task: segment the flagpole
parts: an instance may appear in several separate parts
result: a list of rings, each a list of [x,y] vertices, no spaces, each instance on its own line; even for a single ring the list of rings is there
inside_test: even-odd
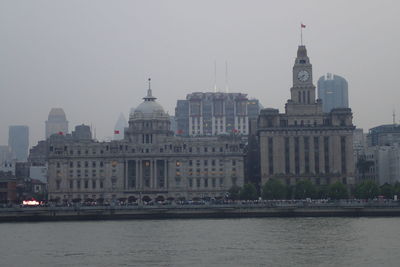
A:
[[[301,45],[303,45],[303,39],[302,34],[302,30],[303,26],[302,28],[302,22],[300,26],[301,32]]]

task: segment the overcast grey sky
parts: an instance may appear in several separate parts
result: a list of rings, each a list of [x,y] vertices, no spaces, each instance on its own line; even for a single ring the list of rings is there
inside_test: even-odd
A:
[[[77,124],[86,123],[95,127],[99,140],[111,135],[120,112],[127,117],[131,107],[136,107],[141,101],[146,92],[148,76],[152,78],[153,92],[165,109],[173,116],[176,99],[184,99],[187,93],[198,91],[212,91],[214,82],[214,60],[217,61],[218,87],[224,88],[225,59],[229,62],[229,83],[231,92],[242,92],[259,99],[265,107],[276,107],[282,112],[291,86],[291,72],[299,41],[299,22],[305,23],[304,38],[313,67],[314,82],[328,71],[345,77],[349,84],[349,102],[354,114],[354,124],[365,129],[392,121],[392,110],[396,109],[400,120],[400,92],[399,79],[400,43],[400,1],[338,1],[272,1],[260,0],[192,1],[188,0],[105,1],[98,0],[88,1],[30,1],[0,0],[0,144],[7,144],[9,125],[23,124],[29,126],[31,146],[44,137],[44,123],[52,107],[63,107],[70,124],[70,130]]]

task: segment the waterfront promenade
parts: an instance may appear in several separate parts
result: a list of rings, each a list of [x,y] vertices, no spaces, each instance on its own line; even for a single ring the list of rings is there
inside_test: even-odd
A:
[[[17,221],[57,221],[80,220],[107,220],[130,219],[160,219],[183,218],[224,218],[269,217],[316,217],[365,216],[400,216],[400,203],[396,201],[348,201],[330,202],[308,201],[264,201],[260,202],[244,202],[217,204],[206,203],[194,204],[162,204],[144,205],[140,204],[136,205],[111,205],[107,206],[99,205],[90,206],[74,205],[70,206],[34,207],[5,207],[0,209],[0,222]]]

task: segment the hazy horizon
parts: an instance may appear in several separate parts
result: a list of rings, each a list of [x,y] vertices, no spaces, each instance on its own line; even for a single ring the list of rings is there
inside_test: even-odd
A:
[[[292,84],[292,69],[300,39],[300,22],[305,23],[303,37],[313,68],[313,78],[315,86],[319,77],[329,72],[344,77],[349,83],[349,104],[353,111],[353,123],[365,131],[377,125],[392,123],[392,111],[396,110],[398,123],[400,116],[400,108],[396,101],[400,96],[397,83],[400,41],[399,18],[400,5],[398,1],[226,1],[193,1],[187,0],[159,1],[0,1],[0,33],[2,44],[0,48],[0,91],[2,95],[0,109],[0,146],[8,143],[8,125],[28,125],[30,132],[30,147],[44,138],[45,121],[51,108],[60,106],[66,113],[70,131],[77,125],[83,123],[94,126],[98,140],[113,136],[114,126],[121,112],[128,118],[129,110],[141,103],[147,89],[147,78],[151,77],[153,93],[165,110],[174,115],[176,100],[185,98],[188,93],[199,91],[214,91],[214,61],[217,61],[217,84],[220,89],[225,89],[225,60],[229,65],[228,75],[230,92],[246,93],[249,97],[259,99],[263,106],[277,108],[283,112]]]

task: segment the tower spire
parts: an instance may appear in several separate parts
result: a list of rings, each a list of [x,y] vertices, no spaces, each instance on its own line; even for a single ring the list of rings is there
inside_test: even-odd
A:
[[[217,92],[217,63],[215,59],[214,62],[214,92]]]
[[[392,118],[393,116],[393,125],[397,124],[396,123],[395,118],[396,114],[395,113],[395,109],[393,109]]]
[[[148,85],[147,96],[146,96],[142,98],[146,101],[153,101],[157,98],[153,96],[152,97],[151,82],[151,78],[148,78]]]
[[[225,89],[226,93],[229,93],[229,89],[228,76],[228,63],[229,62],[225,61]]]

